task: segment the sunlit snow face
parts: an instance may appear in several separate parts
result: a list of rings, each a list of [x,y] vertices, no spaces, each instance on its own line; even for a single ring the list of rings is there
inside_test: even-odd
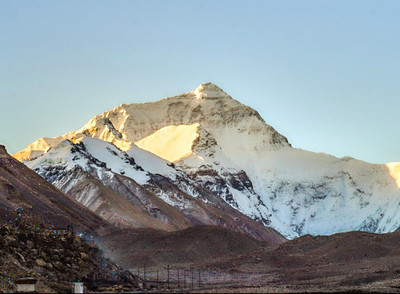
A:
[[[388,163],[385,165],[388,169],[391,176],[395,181],[398,187],[400,188],[400,163],[396,162],[391,162],[393,163]]]
[[[164,127],[150,135],[135,143],[140,148],[150,152],[162,158],[171,162],[177,161],[188,156],[192,153],[192,147],[193,143],[199,136],[197,130],[200,124],[196,123],[191,125],[173,125]]]

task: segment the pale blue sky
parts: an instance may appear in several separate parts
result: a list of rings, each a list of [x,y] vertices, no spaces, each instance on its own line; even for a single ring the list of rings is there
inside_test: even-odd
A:
[[[0,76],[1,126],[0,141],[13,154],[41,136],[53,137],[79,128],[93,116],[123,103],[152,101],[190,91],[203,82],[211,81],[218,85],[234,98],[256,109],[266,121],[288,138],[294,147],[341,156],[347,155],[371,162],[400,161],[400,142],[398,113],[400,108],[400,1],[232,1],[116,1],[8,1],[0,0]]]

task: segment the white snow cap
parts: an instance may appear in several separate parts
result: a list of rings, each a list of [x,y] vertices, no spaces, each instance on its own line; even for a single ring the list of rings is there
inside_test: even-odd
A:
[[[208,83],[203,83],[196,88],[192,93],[196,95],[197,99],[210,98],[214,98],[229,97],[229,95],[216,85],[210,82],[206,82]]]

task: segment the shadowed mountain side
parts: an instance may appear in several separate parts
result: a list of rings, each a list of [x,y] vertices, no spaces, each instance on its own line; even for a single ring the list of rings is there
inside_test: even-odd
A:
[[[64,178],[60,180],[59,185],[60,189],[65,191],[68,195],[73,196],[76,200],[84,205],[89,209],[105,220],[115,225],[120,228],[137,228],[141,227],[168,230],[173,230],[177,228],[186,228],[183,224],[176,225],[173,220],[170,222],[162,222],[152,217],[148,212],[145,207],[140,208],[103,184],[88,173],[83,171],[80,168],[76,167],[67,173]],[[73,182],[71,184],[70,178]]]
[[[179,210],[196,225],[218,225],[238,232],[245,233],[259,240],[266,241],[276,244],[279,244],[287,240],[278,232],[274,229],[265,226],[260,222],[254,220],[235,209],[219,197],[215,197],[209,190],[205,189],[200,185],[196,186],[197,192],[204,197],[206,201],[195,198],[185,193],[167,178],[160,175],[154,175],[145,187],[155,192],[159,189],[161,191],[168,191],[169,194],[176,195],[181,199],[190,203],[191,204]],[[157,189],[153,190],[155,186]]]
[[[123,266],[129,268],[148,266],[158,266],[170,264],[200,264],[243,254],[269,246],[273,244],[256,240],[247,235],[217,226],[196,226],[187,229],[175,232],[164,232],[156,230],[144,229],[140,229],[122,230],[118,232],[103,236],[99,239],[101,246],[104,252]]]
[[[26,164],[51,183],[73,197],[103,218],[122,228],[131,227],[140,227],[173,230],[179,230],[196,225],[218,225],[230,228],[237,231],[247,233],[260,240],[267,240],[278,244],[286,240],[278,232],[265,226],[234,209],[217,195],[219,190],[226,190],[227,183],[223,180],[219,180],[220,186],[218,191],[204,188],[200,183],[191,179],[184,173],[178,170],[172,165],[148,152],[136,150],[135,154],[128,154],[110,143],[94,138],[84,138],[80,144],[65,140],[37,159]]]
[[[72,224],[78,230],[85,230],[91,232],[98,232],[102,229],[110,227],[106,222],[70,197],[56,188],[33,171],[9,155],[4,146],[0,145],[0,211],[4,218],[9,211],[14,211],[21,206],[26,213],[33,215],[46,224],[50,224],[56,227],[65,227]]]
[[[193,225],[191,219],[180,212],[178,208],[172,206],[161,199],[156,195],[139,184],[131,178],[114,173],[114,177],[108,180],[104,180],[104,184],[122,197],[126,199],[137,207],[144,213],[146,213],[160,222],[166,224],[170,227],[174,228],[174,230],[178,230],[187,228]]]
[[[103,218],[121,228],[135,227],[161,229],[169,231],[174,230],[181,230],[195,225],[219,225],[239,232],[246,233],[257,239],[268,241],[274,244],[279,244],[286,239],[273,229],[264,226],[239,212],[231,207],[220,198],[212,199],[207,203],[188,195],[181,190],[167,178],[160,175],[152,175],[149,183],[143,187],[132,179],[118,174],[105,178],[101,182],[88,173],[83,171],[79,168],[74,168],[57,182],[57,186]],[[173,207],[154,194],[159,190],[166,191],[182,203],[190,203],[181,207]],[[208,191],[202,191],[202,195],[212,197]]]

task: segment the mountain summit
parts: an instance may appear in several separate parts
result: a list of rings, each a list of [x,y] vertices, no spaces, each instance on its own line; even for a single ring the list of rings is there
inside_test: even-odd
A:
[[[210,82],[206,83],[204,83],[199,86],[194,90],[191,92],[196,95],[197,99],[208,98],[225,98],[229,97],[230,98],[231,97],[227,94],[220,88],[214,84]]]
[[[194,222],[218,223],[257,235],[261,234],[254,224],[231,210],[241,213],[266,226],[270,226],[289,238],[307,234],[328,234],[356,230],[382,233],[396,231],[400,225],[400,215],[396,212],[400,206],[399,175],[399,162],[383,165],[370,164],[350,158],[337,158],[329,155],[292,148],[287,139],[264,121],[257,111],[232,98],[217,86],[211,83],[204,83],[191,92],[149,103],[122,105],[94,117],[80,129],[55,138],[43,138],[31,144],[15,156],[65,192],[72,194],[81,201],[94,204],[101,197],[94,190],[89,198],[82,187],[77,187],[79,172],[89,173],[91,177],[142,208],[142,213],[149,213],[172,229],[185,227]],[[107,211],[107,217],[126,223],[119,213]],[[178,212],[185,216],[177,218]]]
[[[259,114],[254,110],[233,99],[217,86],[211,83],[203,83],[193,91],[177,96],[164,99],[151,103],[134,104],[122,105],[93,118],[80,129],[55,138],[42,138],[36,141],[23,150],[13,155],[19,160],[31,160],[41,155],[52,147],[67,139],[77,143],[84,137],[94,137],[112,143],[122,150],[127,151],[135,144],[144,149],[156,154],[161,157],[172,162],[190,155],[196,145],[209,144],[203,141],[208,133],[220,138],[219,142],[229,148],[234,144],[237,150],[246,152],[274,150],[290,146],[286,138],[281,135],[270,126],[266,124]],[[165,155],[155,151],[155,148],[165,150]],[[232,132],[238,132],[236,136],[231,136]],[[168,156],[171,152],[174,156]],[[201,132],[205,136],[200,136]]]

